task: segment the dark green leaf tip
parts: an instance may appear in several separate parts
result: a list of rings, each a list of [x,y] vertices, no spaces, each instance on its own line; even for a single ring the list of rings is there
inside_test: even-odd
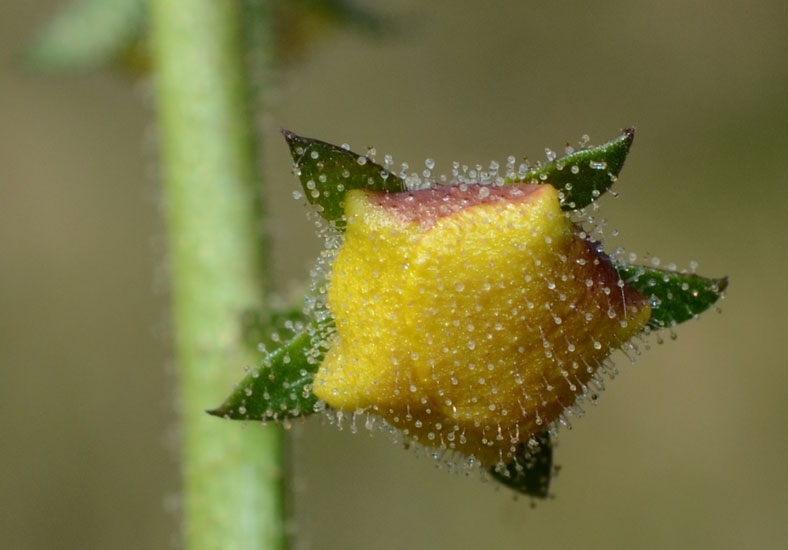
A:
[[[333,321],[328,319],[321,322],[313,322],[304,330],[275,350],[267,354],[261,364],[251,370],[222,405],[206,412],[214,416],[237,420],[280,421],[310,414],[316,411],[319,404],[318,400],[311,391],[313,381],[327,344],[333,331]]]
[[[400,192],[406,189],[404,181],[398,176],[364,156],[359,155],[347,149],[318,140],[304,137],[283,129],[282,133],[289,147],[294,163],[294,170],[301,182],[306,198],[324,218],[341,231],[344,227],[344,197],[346,192],[352,189],[374,190],[390,192]]]
[[[562,209],[568,211],[580,209],[592,203],[609,190],[618,177],[634,139],[635,133],[634,126],[626,129],[616,138],[600,146],[585,148],[575,151],[529,170],[523,175],[509,181],[509,183],[530,183],[534,184],[549,183],[559,191]]]
[[[623,263],[616,263],[616,268],[623,281],[638,290],[650,300],[652,310],[649,325],[652,329],[668,328],[694,318],[714,305],[723,295],[728,286],[728,278],[707,278],[691,273],[664,270],[642,266],[636,266]]]
[[[548,496],[553,467],[553,451],[549,432],[545,431],[534,434],[528,442],[520,444],[514,460],[504,466],[490,468],[489,472],[493,478],[519,493],[533,497],[543,499]]]

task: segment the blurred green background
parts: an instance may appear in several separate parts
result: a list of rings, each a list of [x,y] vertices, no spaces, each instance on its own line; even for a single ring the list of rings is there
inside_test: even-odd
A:
[[[557,150],[587,134],[598,144],[630,124],[638,127],[637,139],[617,187],[620,197],[604,199],[603,217],[622,234],[614,243],[685,267],[695,259],[702,274],[732,278],[722,315],[711,313],[678,329],[679,339],[654,346],[633,366],[620,359],[621,373],[591,413],[560,434],[556,460],[563,467],[553,486],[555,498],[534,507],[491,484],[439,471],[434,462],[397,448],[385,437],[341,432],[315,418],[292,429],[294,523],[300,549],[499,548],[784,548],[788,540],[788,436],[788,367],[782,343],[788,302],[784,288],[788,187],[788,8],[783,1],[544,2],[376,1],[371,6],[396,20],[398,32],[377,39],[343,29],[320,34],[299,61],[279,72],[272,110],[262,119],[277,284],[284,290],[302,281],[320,244],[293,193],[297,185],[279,127],[363,150],[371,144],[418,169],[429,155],[448,173],[451,160],[487,163],[510,154],[542,159],[545,145]],[[150,87],[110,72],[51,78],[23,71],[17,59],[30,35],[59,3],[4,0],[0,13],[0,545],[5,548],[166,548],[178,545],[176,422],[156,144]]]

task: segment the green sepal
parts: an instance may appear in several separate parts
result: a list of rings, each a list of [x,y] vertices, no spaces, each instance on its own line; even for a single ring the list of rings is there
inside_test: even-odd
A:
[[[517,454],[514,460],[503,467],[490,467],[489,472],[493,478],[519,493],[542,499],[547,497],[553,468],[553,451],[549,432],[545,431],[532,435],[529,442],[521,443],[517,449]]]
[[[322,321],[313,321],[301,332],[272,352],[267,354],[261,364],[251,370],[220,407],[207,411],[211,415],[237,420],[280,421],[317,412],[318,400],[311,390],[314,377],[322,360],[334,329],[333,320],[328,318]]]
[[[344,212],[344,195],[348,190],[359,189],[398,192],[406,190],[404,181],[398,176],[367,158],[340,147],[317,140],[300,136],[286,130],[282,132],[289,146],[295,165],[295,171],[301,182],[307,199],[324,218],[341,231],[345,227]]]
[[[26,52],[26,60],[29,65],[40,70],[51,71],[86,70],[109,65],[120,57],[139,40],[145,29],[147,0],[74,0],[53,16],[50,20],[39,32]]]
[[[323,217],[340,230],[344,229],[344,193],[351,189],[366,189],[393,192],[406,191],[404,180],[384,167],[349,150],[318,140],[300,136],[283,129],[283,134],[289,146],[295,165],[295,171],[301,182],[307,199]],[[629,128],[613,140],[600,146],[579,150],[529,170],[524,176],[505,180],[509,183],[551,184],[558,190],[562,209],[566,211],[580,209],[590,204],[607,191],[616,180],[623,166],[634,137],[635,129]]]
[[[663,270],[642,266],[638,266],[617,262],[615,266],[623,281],[639,291],[650,300],[652,309],[648,325],[655,330],[674,326],[694,318],[708,309],[720,299],[728,285],[728,278],[706,278],[694,274]]]
[[[530,170],[523,176],[508,180],[507,183],[529,183],[534,184],[549,183],[558,190],[562,209],[566,211],[576,210],[589,205],[606,192],[616,180],[623,166],[635,135],[635,128],[628,128],[618,137],[602,145],[578,150]]]

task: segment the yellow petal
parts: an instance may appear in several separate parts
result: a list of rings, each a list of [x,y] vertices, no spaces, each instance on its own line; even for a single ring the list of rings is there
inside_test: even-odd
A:
[[[423,444],[462,451],[489,465],[509,460],[518,444],[553,421],[572,404],[602,360],[641,329],[650,316],[650,307],[638,292],[622,283],[606,257],[580,236],[561,210],[555,189],[549,185],[489,186],[450,186],[399,194],[352,191],[346,197],[347,234],[332,269],[328,299],[339,332],[316,377],[314,393],[333,407],[350,411],[365,410],[377,413]]]

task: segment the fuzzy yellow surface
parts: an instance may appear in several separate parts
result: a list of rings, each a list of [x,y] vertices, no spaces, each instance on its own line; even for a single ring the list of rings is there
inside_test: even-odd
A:
[[[562,212],[555,189],[551,185],[523,186],[525,199],[497,200],[472,204],[447,196],[444,202],[454,205],[436,215],[402,214],[407,202],[389,208],[366,192],[352,191],[346,197],[347,234],[332,269],[328,299],[339,332],[316,377],[314,394],[333,407],[350,411],[365,410],[378,414],[423,444],[465,452],[488,464],[509,461],[517,445],[555,420],[583,389],[602,359],[642,329],[650,315],[649,306],[636,291],[622,285],[610,263],[582,238]]]

